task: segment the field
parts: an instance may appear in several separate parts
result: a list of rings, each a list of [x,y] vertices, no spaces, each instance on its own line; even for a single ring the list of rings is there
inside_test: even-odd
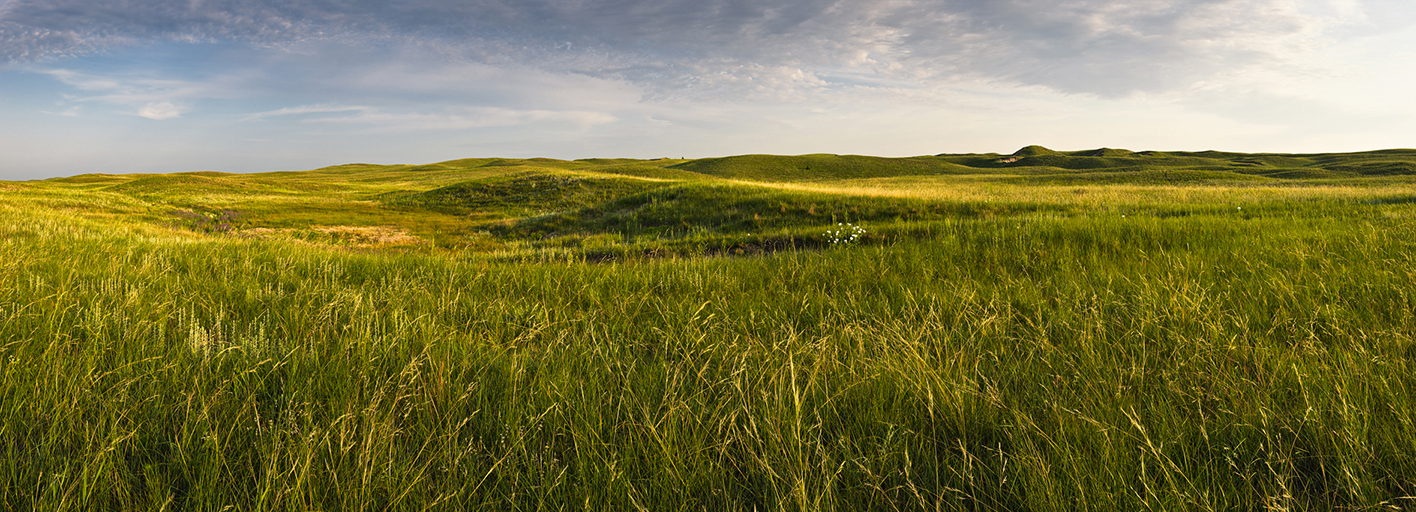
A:
[[[696,160],[467,159],[426,165],[344,165],[302,172],[102,175],[0,184],[0,508],[12,510],[1399,510],[1416,502],[1416,149],[1317,155],[1050,150],[1033,146],[1015,153],[884,158],[829,155],[752,155]]]

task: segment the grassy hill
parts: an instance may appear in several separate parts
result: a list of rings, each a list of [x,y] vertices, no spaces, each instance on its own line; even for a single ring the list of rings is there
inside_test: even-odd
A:
[[[1396,510],[1416,492],[1416,150],[1287,155],[1099,149],[1067,152],[1031,146],[1011,154],[951,154],[898,158],[839,155],[751,155],[694,160],[476,158],[417,165],[347,164],[300,172],[88,175],[0,185],[0,509],[11,510],[1210,510]]]
[[[1011,154],[946,154],[901,158],[822,154],[791,156],[749,155],[691,160],[585,159],[581,160],[474,158],[418,165],[345,164],[308,171],[241,175],[210,172],[140,175],[82,175],[37,183],[50,196],[81,190],[90,197],[111,197],[113,202],[139,201],[144,207],[124,211],[153,225],[182,226],[205,232],[215,224],[245,236],[347,246],[349,237],[328,237],[330,230],[383,230],[422,242],[389,247],[489,251],[504,254],[594,254],[598,257],[643,254],[688,254],[712,245],[718,252],[761,252],[764,247],[820,247],[829,227],[839,222],[869,222],[878,226],[865,240],[871,244],[899,238],[900,225],[958,216],[971,217],[1047,211],[1073,214],[1097,204],[1085,195],[1093,187],[1191,187],[1185,194],[1160,190],[1131,197],[1157,198],[1164,195],[1233,195],[1232,189],[1268,187],[1290,197],[1347,187],[1401,186],[1416,180],[1416,150],[1390,150],[1359,153],[1298,155],[1143,151],[1107,148],[1066,152],[1030,145]],[[1048,187],[1084,187],[1080,191],[1037,197]],[[1183,210],[1190,199],[1160,209]],[[222,215],[235,215],[239,222],[216,222]]]

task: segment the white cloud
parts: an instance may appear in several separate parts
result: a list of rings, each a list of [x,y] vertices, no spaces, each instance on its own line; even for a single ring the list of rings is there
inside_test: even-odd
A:
[[[243,117],[240,121],[250,121],[298,116],[300,124],[354,127],[364,133],[412,132],[425,131],[455,131],[479,128],[539,124],[579,129],[616,121],[617,117],[610,113],[580,110],[515,109],[496,107],[472,106],[444,107],[441,112],[395,111],[391,109],[366,106],[307,105],[255,113]]]
[[[273,117],[296,116],[312,114],[344,113],[357,112],[370,112],[376,109],[371,107],[361,106],[340,106],[318,105],[309,105],[297,107],[287,107],[276,110],[254,113],[241,118],[242,121],[250,121]]]
[[[163,120],[176,118],[181,116],[187,109],[177,106],[170,102],[156,102],[147,104],[137,111],[137,116],[155,120]]]
[[[152,70],[128,70],[115,74],[102,74],[63,69],[29,67],[28,71],[48,76],[73,89],[77,93],[63,93],[64,101],[73,103],[110,105],[122,112],[153,120],[162,120],[178,118],[191,111],[194,104],[204,100],[238,98],[246,94],[240,79],[229,76],[195,80],[167,78]],[[67,115],[76,115],[77,109],[72,109]]]
[[[335,125],[355,125],[364,127],[366,133],[430,131],[451,131],[481,128],[538,124],[552,127],[581,129],[591,126],[614,122],[618,119],[613,115],[601,112],[581,111],[518,110],[491,107],[454,108],[442,113],[386,113],[375,111],[365,111],[353,116],[323,117],[303,120],[304,123]]]

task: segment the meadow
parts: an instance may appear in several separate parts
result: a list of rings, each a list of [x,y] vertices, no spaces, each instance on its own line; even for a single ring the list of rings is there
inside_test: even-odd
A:
[[[751,155],[695,160],[469,159],[423,165],[344,165],[302,172],[86,175],[0,185],[0,506],[11,510],[1400,510],[1416,503],[1416,149],[1316,155],[1051,150],[1033,146],[1014,153],[883,158],[833,155]]]

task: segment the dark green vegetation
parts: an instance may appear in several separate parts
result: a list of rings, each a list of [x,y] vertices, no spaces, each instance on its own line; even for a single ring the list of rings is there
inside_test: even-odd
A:
[[[0,506],[9,510],[359,510],[578,509],[613,510],[1385,510],[1414,505],[1416,474],[1416,150],[1321,156],[1134,152],[1110,149],[1065,153],[1030,146],[1016,155],[948,155],[910,158],[745,156],[693,161],[471,159],[417,166],[348,165],[296,173],[85,176],[0,185]],[[837,242],[838,222],[866,231],[856,242]]]

